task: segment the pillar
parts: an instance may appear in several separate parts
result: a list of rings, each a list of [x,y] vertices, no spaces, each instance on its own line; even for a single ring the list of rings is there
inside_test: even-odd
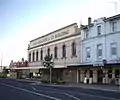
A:
[[[80,81],[83,82],[84,82],[84,70],[81,69],[80,77]]]
[[[95,68],[93,71],[93,83],[97,83],[97,70]]]
[[[87,75],[86,76],[89,80],[90,74],[90,70],[87,70]]]
[[[79,69],[77,69],[77,83],[79,83]]]
[[[105,69],[105,73],[107,73],[105,75],[106,83],[109,83],[108,75],[108,71],[109,70]]]
[[[33,52],[31,52],[31,62],[33,62]]]
[[[115,69],[112,69],[112,79],[115,78]]]

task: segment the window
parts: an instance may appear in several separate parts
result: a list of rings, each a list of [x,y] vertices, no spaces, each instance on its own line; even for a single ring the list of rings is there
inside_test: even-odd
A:
[[[89,59],[90,57],[90,47],[87,47],[86,50],[86,59]]]
[[[76,44],[77,43],[73,42],[71,48],[72,46],[72,56],[76,56]]]
[[[50,55],[50,49],[49,47],[47,51],[48,55],[49,57]]]
[[[29,53],[29,62],[31,62],[31,53]]]
[[[55,47],[54,50],[54,58],[57,58],[57,47]]]
[[[41,48],[41,60],[43,60],[43,50]]]
[[[112,22],[112,30],[113,32],[117,30],[117,23],[116,22]]]
[[[63,58],[66,58],[66,45],[63,45],[62,48],[62,54]]]
[[[38,61],[38,50],[36,53],[36,61]]]
[[[97,35],[101,35],[101,26],[97,26]]]
[[[85,32],[85,38],[88,38],[89,36],[89,32],[88,28]]]
[[[112,56],[117,55],[117,43],[111,43],[111,54]]]
[[[98,44],[100,45],[97,45],[97,58],[100,59],[102,58],[102,44]]]
[[[35,53],[33,51],[33,56],[32,60],[35,61],[35,58],[34,60],[35,56]]]

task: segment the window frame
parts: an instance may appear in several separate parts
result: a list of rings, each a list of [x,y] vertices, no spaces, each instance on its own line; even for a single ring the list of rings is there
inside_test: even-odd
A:
[[[117,43],[115,42],[111,43],[110,44],[110,53],[111,57],[116,56],[117,56],[117,51],[118,51],[117,48],[118,50]],[[116,48],[116,55],[112,53],[114,52],[112,51],[114,46],[114,45],[117,45],[115,46]]]
[[[54,58],[57,59],[58,53],[57,55],[58,51],[58,47],[56,45],[54,48]]]
[[[117,22],[115,21],[112,22],[112,26],[111,29],[112,27],[112,32],[118,31],[117,30]]]
[[[101,25],[98,25],[97,28],[97,34],[98,36],[101,35],[102,31],[101,33],[102,29]]]
[[[98,44],[97,47],[97,59],[102,59],[103,53],[103,45],[102,44]],[[101,56],[99,56],[99,50],[101,50]],[[99,49],[100,48],[102,49]]]
[[[33,54],[32,59],[33,63],[35,60],[35,53],[33,51],[32,56]]]
[[[31,53],[29,53],[29,62],[31,62]]]
[[[40,55],[40,59],[43,60],[43,50],[41,48]]]
[[[63,44],[62,49],[62,57],[65,58],[66,58],[66,46],[67,45]]]
[[[86,47],[86,60],[90,59],[91,57],[91,48],[90,47]],[[90,57],[88,57],[87,53],[88,55],[88,50],[89,52]]]
[[[38,61],[39,52],[37,50],[36,53],[36,61]]]
[[[76,57],[76,44],[74,40],[71,45],[71,49],[72,53],[71,52],[72,56],[72,57]]]

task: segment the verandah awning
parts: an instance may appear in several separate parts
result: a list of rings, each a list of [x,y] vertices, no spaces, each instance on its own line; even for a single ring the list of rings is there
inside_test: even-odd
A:
[[[14,67],[9,69],[14,69],[16,70],[19,69],[17,70],[22,69],[47,69],[43,66],[34,66],[30,67]],[[66,67],[61,65],[58,65],[54,66],[54,68],[68,68]]]

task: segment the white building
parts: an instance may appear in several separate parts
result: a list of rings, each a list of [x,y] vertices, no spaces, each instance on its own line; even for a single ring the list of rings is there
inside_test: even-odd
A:
[[[112,79],[118,78],[118,77],[120,73],[120,39],[119,41],[120,35],[120,15],[116,15],[108,18],[100,18],[94,21],[94,23],[91,23],[91,18],[89,18],[89,24],[84,26],[82,24],[81,27],[81,37],[82,43],[81,47],[82,55],[82,64],[84,65],[88,65],[84,68],[87,68],[81,73],[87,72],[84,74],[87,74],[87,78],[92,77],[94,83],[110,83]]]

